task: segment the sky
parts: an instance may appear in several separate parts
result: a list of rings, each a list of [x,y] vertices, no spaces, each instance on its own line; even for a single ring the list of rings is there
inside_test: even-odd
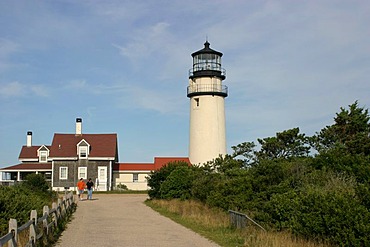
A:
[[[26,144],[27,131],[33,131],[33,145],[51,145],[54,133],[75,133],[75,119],[82,118],[82,133],[118,133],[119,162],[152,162],[155,156],[188,157],[189,131],[189,99],[186,95],[189,71],[192,66],[192,53],[203,48],[207,39],[212,49],[223,52],[222,67],[226,69],[226,79],[222,82],[230,90],[225,102],[227,142],[228,153],[232,152],[231,146],[250,141],[257,143],[257,139],[275,136],[277,132],[299,127],[301,133],[311,136],[333,122],[341,107],[347,108],[357,100],[360,107],[370,108],[370,1],[350,0],[265,1],[261,0],[186,0],[129,1],[125,0],[16,0],[12,1],[2,0],[0,4],[0,168],[17,164],[21,146]]]

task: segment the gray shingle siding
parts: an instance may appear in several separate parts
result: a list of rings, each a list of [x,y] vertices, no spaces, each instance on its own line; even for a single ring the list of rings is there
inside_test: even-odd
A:
[[[79,179],[78,174],[78,167],[87,167],[87,179],[92,178],[94,182],[98,175],[98,166],[107,166],[107,180],[109,180],[111,172],[110,167],[110,161],[88,160],[81,159],[76,161],[54,161],[53,178],[53,187],[71,187],[69,188],[75,187]],[[60,179],[60,167],[68,167],[68,172],[67,179]]]

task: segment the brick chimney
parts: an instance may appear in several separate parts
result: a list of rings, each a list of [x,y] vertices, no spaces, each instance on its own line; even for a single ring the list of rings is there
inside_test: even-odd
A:
[[[29,131],[27,133],[27,142],[26,143],[27,147],[31,147],[32,145],[32,133],[33,132]]]
[[[82,118],[76,118],[76,135],[81,135],[82,133]]]

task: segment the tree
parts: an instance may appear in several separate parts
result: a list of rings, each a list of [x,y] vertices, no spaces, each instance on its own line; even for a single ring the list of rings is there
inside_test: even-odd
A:
[[[287,130],[282,132],[278,132],[275,137],[269,137],[262,139],[257,139],[261,146],[261,150],[256,153],[259,160],[264,159],[271,159],[284,158],[284,159],[296,157],[303,157],[308,156],[310,147],[307,145],[308,141],[304,134],[299,134],[299,127]]]
[[[339,151],[338,154],[342,152],[353,154],[359,154],[370,155],[370,127],[368,110],[358,106],[358,102],[356,101],[351,105],[349,105],[349,111],[341,107],[341,111],[337,113],[334,119],[334,124],[330,126],[327,126],[314,136],[310,138],[311,144],[319,153],[335,150]]]
[[[230,147],[233,149],[234,153],[230,156],[235,159],[236,158],[239,156],[241,156],[245,159],[243,159],[244,166],[248,167],[248,166],[252,165],[255,161],[255,148],[256,146],[254,142],[243,142],[243,143],[236,145],[238,146],[234,146]]]
[[[222,173],[226,173],[231,170],[236,169],[240,169],[244,167],[244,164],[242,160],[237,160],[235,159],[231,156],[226,154],[226,155],[223,156],[221,155],[217,158],[213,160],[206,163],[206,167],[208,167],[215,172]]]

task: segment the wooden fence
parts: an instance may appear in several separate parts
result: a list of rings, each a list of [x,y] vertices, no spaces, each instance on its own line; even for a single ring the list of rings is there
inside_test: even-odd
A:
[[[54,202],[51,209],[47,206],[43,206],[43,212],[42,217],[38,218],[36,210],[32,210],[30,214],[30,220],[21,226],[18,226],[16,219],[9,219],[9,232],[5,235],[0,238],[0,247],[8,243],[8,247],[16,247],[20,246],[19,239],[19,234],[28,230],[28,242],[24,245],[32,247],[36,245],[37,241],[39,241],[44,237],[46,237],[54,233],[55,229],[58,227],[58,223],[71,213],[75,207],[74,197],[72,192],[63,197],[63,199],[59,198],[58,202]]]
[[[247,222],[248,220],[263,230],[266,231],[265,229],[248,216],[245,214],[240,213],[232,210],[227,211],[229,212],[230,222],[233,227],[240,228],[244,228],[247,226]]]

